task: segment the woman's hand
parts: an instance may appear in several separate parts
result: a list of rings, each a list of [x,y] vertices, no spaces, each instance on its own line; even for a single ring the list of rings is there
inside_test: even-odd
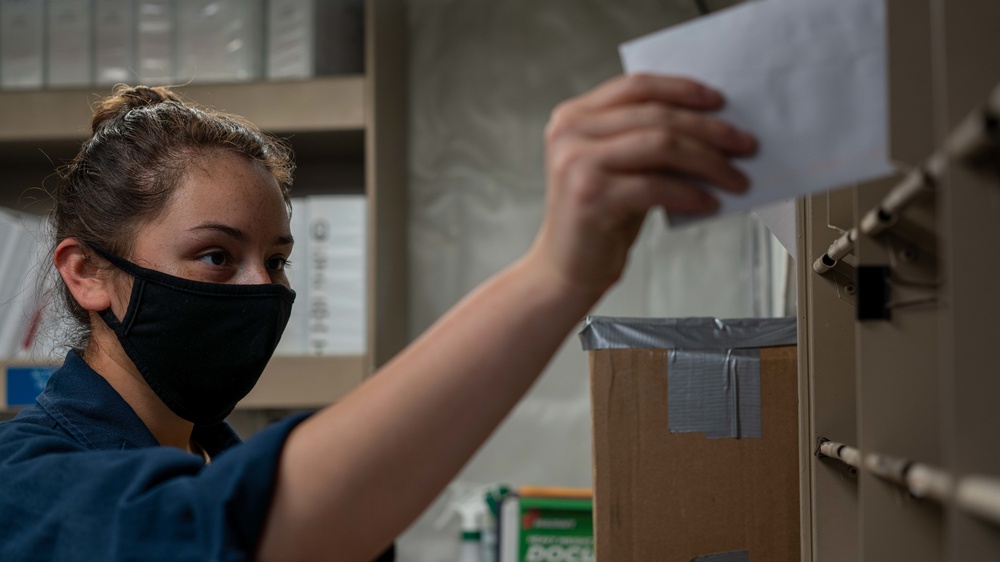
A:
[[[719,202],[695,180],[737,193],[748,188],[748,179],[730,163],[731,157],[751,155],[757,147],[754,137],[704,113],[718,109],[724,104],[721,94],[696,82],[681,78],[638,74],[619,77],[557,107],[546,130],[548,198],[545,221],[528,259],[536,263],[535,267],[549,267],[556,282],[599,298],[622,274],[629,250],[649,209],[659,206],[672,213],[703,214],[714,212]]]

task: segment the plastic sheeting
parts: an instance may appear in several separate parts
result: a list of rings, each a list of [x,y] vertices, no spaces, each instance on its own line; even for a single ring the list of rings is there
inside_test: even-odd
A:
[[[49,225],[43,217],[0,208],[0,358],[5,361],[15,360],[24,362],[47,361],[61,361],[68,349],[64,342],[73,334],[75,327],[68,314],[60,307],[61,299],[54,289],[57,273],[48,258],[49,242]],[[56,307],[49,306],[52,301]]]
[[[622,72],[616,47],[622,42],[698,15],[695,3],[689,0],[599,2],[595,0],[410,0],[411,141],[410,184],[411,332],[415,337],[471,289],[527,250],[541,221],[544,205],[544,126],[554,105]],[[741,317],[773,314],[771,253],[759,242],[760,226],[747,216],[728,217],[669,232],[658,214],[648,219],[622,282],[606,296],[594,313],[615,316],[700,316]],[[487,482],[591,487],[590,405],[586,358],[575,338],[569,338],[540,380],[458,477],[459,484]],[[399,541],[399,559],[405,562],[439,562],[458,559],[459,531],[457,516],[446,529],[435,525],[449,501],[443,495]],[[709,2],[716,9],[724,2]]]

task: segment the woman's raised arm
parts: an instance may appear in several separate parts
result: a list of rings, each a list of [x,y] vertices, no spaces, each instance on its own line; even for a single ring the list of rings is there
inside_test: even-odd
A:
[[[622,273],[629,249],[648,210],[661,205],[672,212],[711,213],[717,200],[691,180],[704,181],[734,192],[746,189],[747,179],[729,163],[731,157],[751,154],[756,146],[753,138],[705,114],[722,106],[722,96],[692,81],[676,78],[635,75],[615,79],[556,108],[546,131],[548,188],[546,217],[535,242],[525,256],[475,290],[377,374],[336,405],[311,417],[293,430],[282,453],[273,501],[257,554],[262,561],[370,560],[404,530],[447,484],[528,389],[569,332]]]

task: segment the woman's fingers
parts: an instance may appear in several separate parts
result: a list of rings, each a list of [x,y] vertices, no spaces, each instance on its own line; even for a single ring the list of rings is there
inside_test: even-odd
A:
[[[733,166],[726,155],[685,134],[665,128],[645,128],[624,133],[614,137],[593,142],[593,158],[602,166],[611,171],[626,173],[646,173],[656,171],[665,171],[707,181],[729,191],[742,192],[749,186],[749,180],[743,173]]]
[[[718,209],[719,201],[705,189],[689,181],[666,174],[634,174],[616,177],[612,183],[614,187],[607,192],[608,205],[622,209],[629,213],[640,214],[654,207],[663,207],[667,212],[694,215],[710,214]]]
[[[715,90],[690,79],[646,74],[628,74],[608,81],[588,93],[568,101],[563,105],[564,109],[587,111],[603,109],[615,106],[649,102],[659,102],[692,109],[705,110],[719,109],[724,103],[724,97]]]
[[[642,128],[658,127],[675,131],[689,136],[708,146],[722,150],[733,156],[749,156],[756,150],[757,144],[753,136],[721,120],[694,111],[676,108],[657,103],[644,103],[625,106],[615,107],[593,115],[590,119],[580,122],[578,130],[580,134],[592,137],[609,137]]]
[[[560,160],[580,156],[610,173],[641,173],[666,172],[712,183],[724,189],[738,192],[746,189],[749,180],[730,161],[730,157],[751,155],[756,149],[756,141],[752,136],[723,121],[704,114],[701,110],[720,107],[723,99],[709,88],[689,79],[649,75],[631,75],[611,80],[596,89],[558,107],[547,129],[548,145],[558,153],[561,147],[575,146],[552,160],[560,168]]]

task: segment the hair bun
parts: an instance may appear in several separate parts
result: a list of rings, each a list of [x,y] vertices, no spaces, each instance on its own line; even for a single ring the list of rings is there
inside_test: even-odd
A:
[[[130,110],[158,105],[167,102],[182,102],[181,98],[167,87],[157,87],[117,85],[111,95],[101,100],[96,107],[92,122],[92,132],[95,133],[107,122],[125,114]]]

